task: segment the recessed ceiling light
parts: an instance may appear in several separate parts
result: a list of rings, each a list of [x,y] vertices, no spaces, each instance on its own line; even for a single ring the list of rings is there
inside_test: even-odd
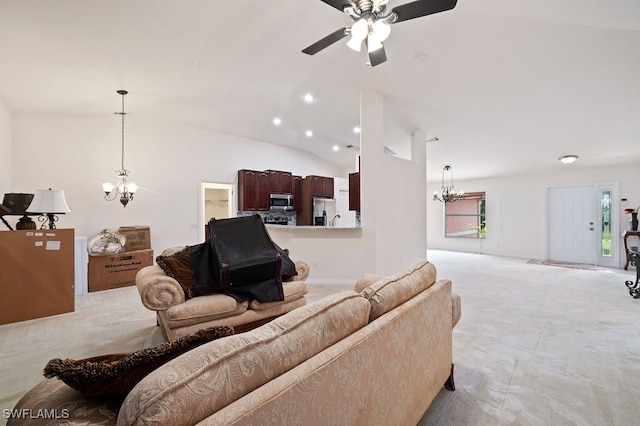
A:
[[[307,130],[305,133],[305,134],[307,137],[311,137],[313,136],[313,132],[311,130]]]
[[[308,93],[304,95],[304,101],[307,103],[312,103],[314,100],[314,96],[310,93]]]
[[[281,125],[282,123],[282,122],[281,118],[277,117],[273,119],[273,124],[277,126]]]
[[[333,151],[339,151],[339,149],[340,149],[338,145],[334,145],[333,147]]]
[[[559,158],[560,161],[565,164],[570,164],[576,161],[578,157],[579,156],[573,155],[566,155]]]
[[[353,129],[353,132],[357,134],[359,134],[361,130],[359,126],[355,126]]]

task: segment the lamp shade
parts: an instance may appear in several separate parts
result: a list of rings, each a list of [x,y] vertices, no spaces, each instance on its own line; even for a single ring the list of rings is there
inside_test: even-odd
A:
[[[64,190],[54,190],[50,189],[48,190],[36,190],[32,201],[27,210],[27,213],[35,213],[46,214],[50,213],[57,214],[62,214],[71,212],[66,202],[64,194]]]
[[[2,205],[10,211],[4,214],[23,215],[32,201],[34,194],[20,193],[6,193],[4,196]]]
[[[380,43],[386,40],[390,34],[391,29],[389,25],[382,21],[376,21],[372,26],[373,31],[371,36],[375,37]]]
[[[367,37],[368,33],[368,21],[361,18],[352,25],[351,32],[353,37],[361,41]]]

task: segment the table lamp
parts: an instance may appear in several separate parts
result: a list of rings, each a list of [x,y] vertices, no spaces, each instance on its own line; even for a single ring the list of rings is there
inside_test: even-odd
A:
[[[22,215],[16,226],[17,230],[36,229],[35,222],[25,213],[34,196],[33,194],[21,193],[8,193],[4,195],[2,206],[0,206],[0,214],[5,215]],[[12,230],[9,224],[3,219],[3,222]]]
[[[64,194],[64,190],[53,190],[50,188],[47,190],[36,190],[34,197],[26,212],[29,213],[35,213],[43,215],[37,219],[43,223],[40,229],[44,229],[48,223],[49,229],[56,229],[55,223],[58,219],[57,215],[71,212],[66,202]]]

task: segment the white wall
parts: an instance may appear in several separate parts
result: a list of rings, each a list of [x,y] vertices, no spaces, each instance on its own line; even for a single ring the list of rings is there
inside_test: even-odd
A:
[[[426,257],[426,139],[421,131],[412,138],[412,160],[410,161],[384,154],[384,99],[379,93],[369,90],[362,90],[360,96],[361,120],[361,217],[368,262],[367,272],[373,272],[384,275],[401,272]]]
[[[14,177],[12,187],[19,192],[32,192],[37,189],[64,189],[71,213],[59,218],[58,228],[75,228],[77,235],[95,236],[104,227],[113,228],[125,225],[150,225],[152,245],[157,255],[167,247],[200,243],[198,235],[200,181],[234,183],[237,170],[244,168],[262,170],[272,168],[303,175],[338,175],[341,171],[333,165],[319,158],[298,150],[198,129],[128,115],[125,125],[125,167],[131,171],[131,180],[141,186],[133,201],[125,208],[117,201],[108,202],[103,199],[102,182],[115,180],[121,161],[121,133],[119,116],[98,117],[15,114],[14,119]]]
[[[353,229],[339,228],[327,230],[315,229],[279,229],[269,228],[269,232],[272,238],[279,246],[289,249],[292,256],[307,261],[310,268],[309,283],[333,284],[354,284],[356,280],[366,272],[376,272],[369,265],[366,247],[366,241],[363,237],[363,229]]]
[[[458,238],[444,238],[443,233],[443,215],[441,202],[427,201],[427,248],[473,252],[539,259],[544,259],[546,254],[545,217],[546,213],[545,198],[546,188],[552,186],[619,182],[619,198],[628,198],[630,208],[640,206],[640,167],[633,165],[599,168],[581,168],[578,164],[563,166],[559,164],[563,168],[557,172],[538,175],[515,176],[455,182],[456,187],[469,192],[486,191],[487,235],[486,240],[477,240]],[[627,216],[622,213],[618,216],[619,224],[619,234],[627,228]],[[429,183],[427,194],[440,190],[441,183]],[[620,258],[624,264],[624,257],[621,245]]]
[[[12,191],[12,161],[13,153],[12,130],[12,114],[0,99],[0,196],[4,194]],[[0,203],[3,201],[0,197]],[[4,225],[0,225],[4,229]]]
[[[369,90],[363,90],[360,97],[361,115],[360,119],[361,135],[361,209],[362,229],[339,229],[324,231],[314,230],[272,230],[271,235],[280,246],[290,248],[293,255],[309,261],[311,269],[310,282],[330,283],[335,282],[353,282],[365,273],[375,273],[383,275],[398,273],[425,259],[426,253],[426,140],[422,132],[417,132],[412,139],[413,153],[412,162],[384,154],[384,100],[380,94]]]

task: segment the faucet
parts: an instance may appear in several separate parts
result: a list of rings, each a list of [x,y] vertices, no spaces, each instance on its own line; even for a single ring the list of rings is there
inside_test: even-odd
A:
[[[340,218],[342,217],[338,214],[334,216],[331,221],[331,225],[329,226],[335,226],[335,220],[336,218]]]

